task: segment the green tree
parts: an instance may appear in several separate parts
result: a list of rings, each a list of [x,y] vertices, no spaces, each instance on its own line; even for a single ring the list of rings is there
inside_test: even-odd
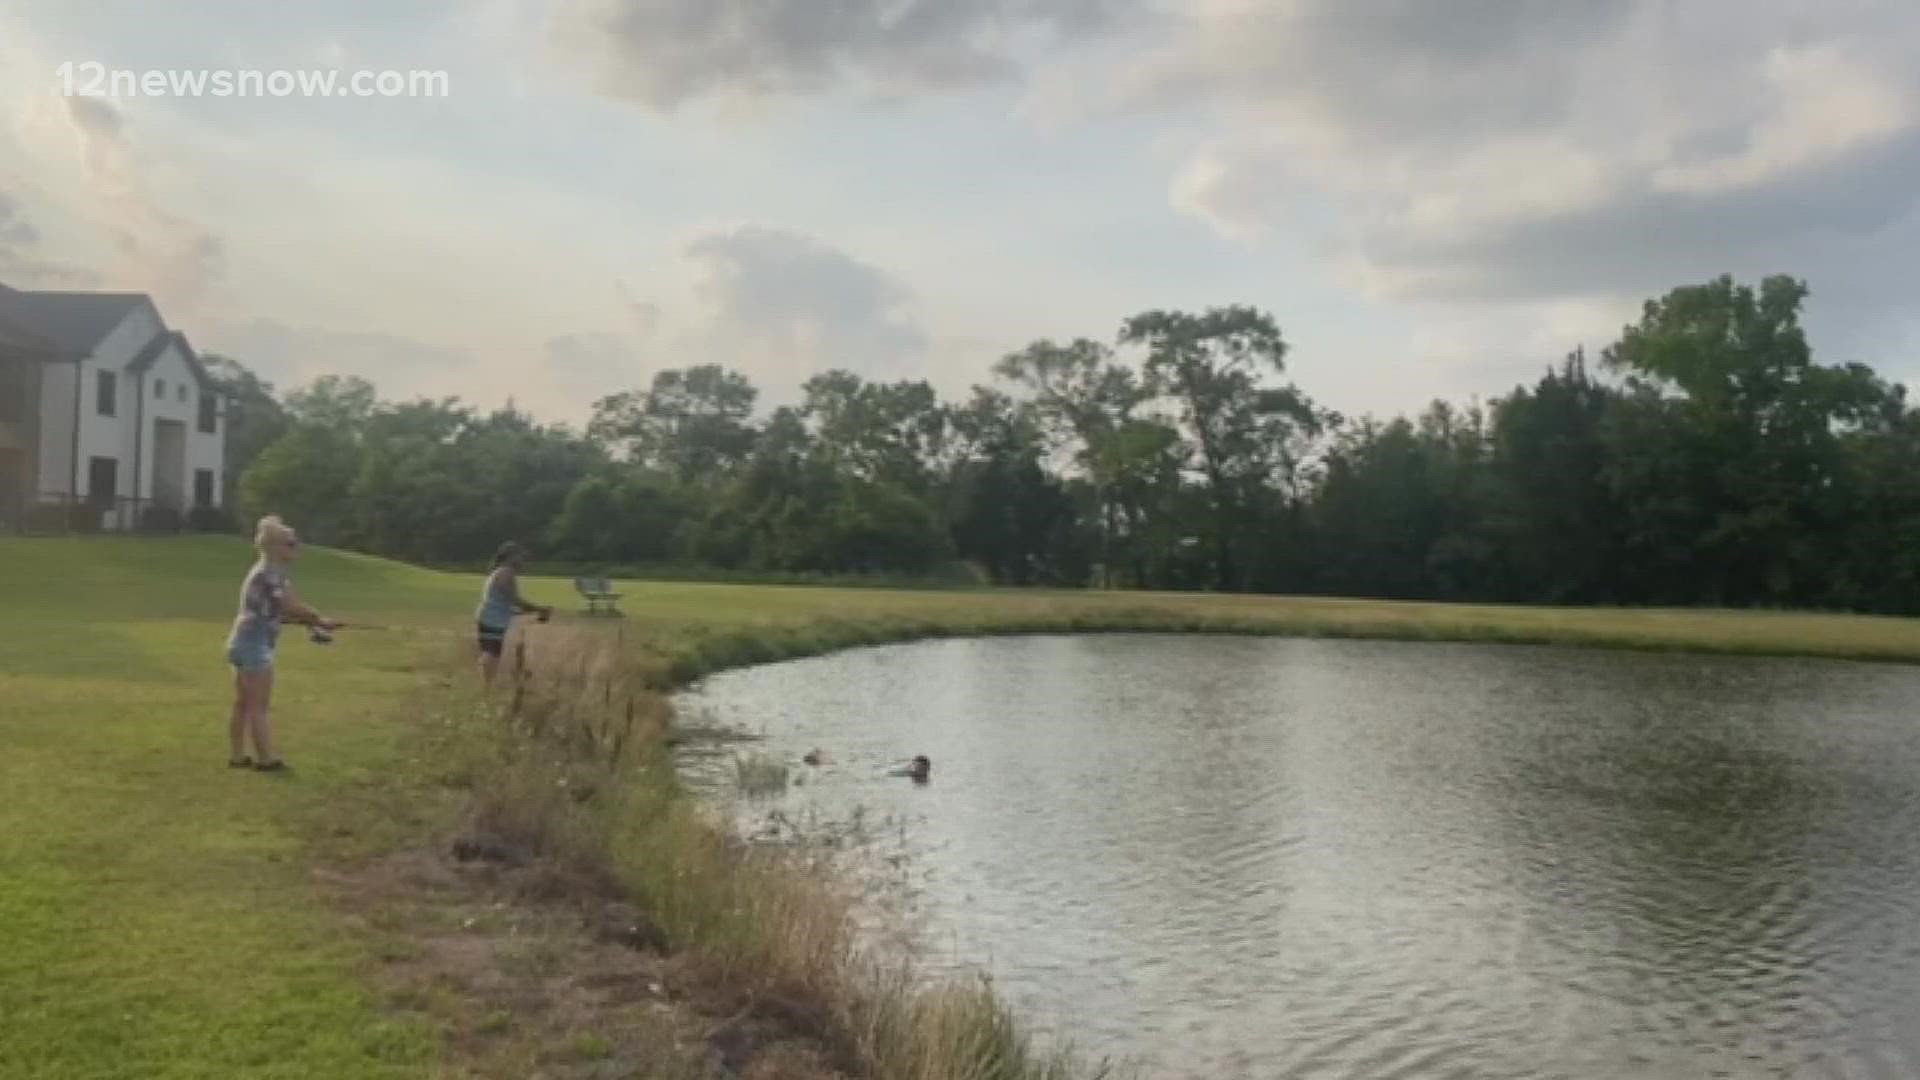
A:
[[[1033,414],[1054,453],[1064,453],[1086,478],[1093,498],[1092,516],[1097,523],[1102,579],[1111,585],[1121,565],[1132,567],[1138,584],[1156,514],[1165,510],[1177,491],[1186,448],[1172,427],[1156,416],[1142,412],[1159,395],[1154,385],[1115,360],[1109,347],[1084,338],[1062,345],[1042,340],[1003,358],[995,368],[997,376],[1029,392]]]
[[[1668,570],[1656,588],[1693,594],[1683,598],[1730,604],[1807,602],[1821,595],[1829,568],[1820,560],[1816,538],[1833,527],[1822,491],[1837,480],[1841,469],[1841,432],[1874,417],[1885,403],[1888,388],[1861,365],[1817,365],[1798,317],[1808,291],[1803,282],[1776,274],[1758,288],[1736,285],[1730,276],[1676,290],[1646,304],[1641,317],[1604,356],[1609,367],[1626,373],[1630,396],[1613,431],[1609,477],[1631,520],[1630,552]],[[1657,450],[1666,460],[1647,460]]]
[[[744,375],[713,364],[657,372],[648,391],[618,393],[597,402],[588,429],[589,436],[635,463],[670,475],[680,482],[705,481],[738,468],[751,454],[757,433],[750,419],[758,392]]]
[[[977,386],[968,404],[950,410],[945,464],[946,519],[958,556],[981,565],[994,581],[1012,585],[1083,583],[1087,559],[1078,542],[1073,502],[1058,479],[1048,474],[1043,464],[1044,444],[1031,414],[998,390]]]
[[[273,387],[237,359],[209,352],[201,356],[202,363],[224,401],[223,429],[224,467],[222,486],[232,504],[240,489],[240,478],[261,452],[284,435],[291,422],[285,410],[274,395]]]
[[[564,557],[608,564],[658,564],[676,561],[684,555],[685,534],[698,509],[698,489],[681,488],[668,478],[640,470],[599,471],[582,479],[570,490],[546,537],[550,548]]]
[[[1213,307],[1198,315],[1172,311],[1148,311],[1124,321],[1119,342],[1146,347],[1144,370],[1150,383],[1170,395],[1177,404],[1181,430],[1193,448],[1211,503],[1210,531],[1218,586],[1232,591],[1244,587],[1239,546],[1260,489],[1291,479],[1297,461],[1289,451],[1298,444],[1297,435],[1318,432],[1324,418],[1292,384],[1273,386],[1266,380],[1285,373],[1286,343],[1271,316],[1248,306]]]
[[[932,485],[931,463],[946,433],[947,415],[931,386],[923,381],[868,383],[852,372],[834,369],[808,379],[802,386],[804,399],[798,413],[807,423],[818,450],[854,475],[869,481],[891,483],[924,498]]]
[[[1617,402],[1617,393],[1589,376],[1582,352],[1575,351],[1557,369],[1551,369],[1531,388],[1520,388],[1492,405],[1492,493],[1490,529],[1510,575],[1501,599],[1553,602],[1588,602],[1614,595],[1618,585],[1620,510],[1606,480],[1607,451],[1604,434],[1608,412]]]
[[[315,543],[335,544],[350,538],[355,514],[349,496],[360,465],[361,449],[350,437],[336,430],[313,425],[298,425],[258,454],[240,481],[240,507],[244,520],[252,520],[269,513],[279,514]]]
[[[1427,561],[1441,533],[1442,508],[1433,451],[1416,426],[1402,417],[1381,425],[1370,418],[1342,427],[1328,453],[1325,474],[1313,504],[1317,558],[1316,590],[1341,595],[1419,599],[1433,596]]]
[[[326,375],[287,395],[284,410],[295,423],[323,428],[356,439],[362,436],[379,403],[375,385],[357,376]]]

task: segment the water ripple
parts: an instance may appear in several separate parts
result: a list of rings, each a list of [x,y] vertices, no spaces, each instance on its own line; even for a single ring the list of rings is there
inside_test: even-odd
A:
[[[781,800],[782,812],[910,820],[888,865],[928,919],[926,941],[946,962],[983,964],[1041,1026],[1140,1060],[1148,1076],[1398,1080],[1440,1078],[1920,1077],[1920,749],[1911,709],[1920,675],[1910,669],[1471,646],[1144,637],[928,643],[716,677],[696,695],[698,708],[772,736],[765,749],[790,755],[823,744],[839,762]],[[916,752],[934,758],[935,782],[920,787],[885,778],[883,766]]]

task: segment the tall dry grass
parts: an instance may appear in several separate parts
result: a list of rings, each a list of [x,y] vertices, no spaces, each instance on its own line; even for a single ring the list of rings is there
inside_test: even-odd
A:
[[[805,1017],[811,1034],[862,1075],[910,1080],[1066,1080],[1107,1075],[1109,1069],[1085,1066],[1064,1049],[1038,1047],[988,985],[922,980],[898,945],[864,940],[856,931],[852,888],[800,850],[750,845],[680,786],[670,757],[671,687],[696,672],[758,658],[828,649],[846,641],[900,636],[905,627],[833,627],[707,639],[678,655],[604,625],[544,627],[514,644],[489,697],[455,682],[442,714],[450,719],[452,767],[470,795],[470,824],[564,867],[576,878],[615,891],[648,915],[676,950],[692,953],[710,975],[750,1000],[779,1002],[783,1015]]]

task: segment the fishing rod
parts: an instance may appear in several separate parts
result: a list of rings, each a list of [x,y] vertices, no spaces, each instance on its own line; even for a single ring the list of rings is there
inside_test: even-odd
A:
[[[308,626],[309,640],[316,644],[330,644],[333,640],[333,631],[341,629],[362,630],[393,633],[451,636],[461,635],[466,632],[436,627],[400,625],[334,620],[331,629],[318,626]],[[536,621],[543,624],[550,622],[548,614],[543,611],[537,617]]]

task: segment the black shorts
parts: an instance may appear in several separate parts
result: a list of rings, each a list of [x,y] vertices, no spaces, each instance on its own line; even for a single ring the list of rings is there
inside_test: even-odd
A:
[[[503,628],[490,627],[484,624],[476,624],[478,645],[482,652],[495,657],[501,656],[507,631]]]

